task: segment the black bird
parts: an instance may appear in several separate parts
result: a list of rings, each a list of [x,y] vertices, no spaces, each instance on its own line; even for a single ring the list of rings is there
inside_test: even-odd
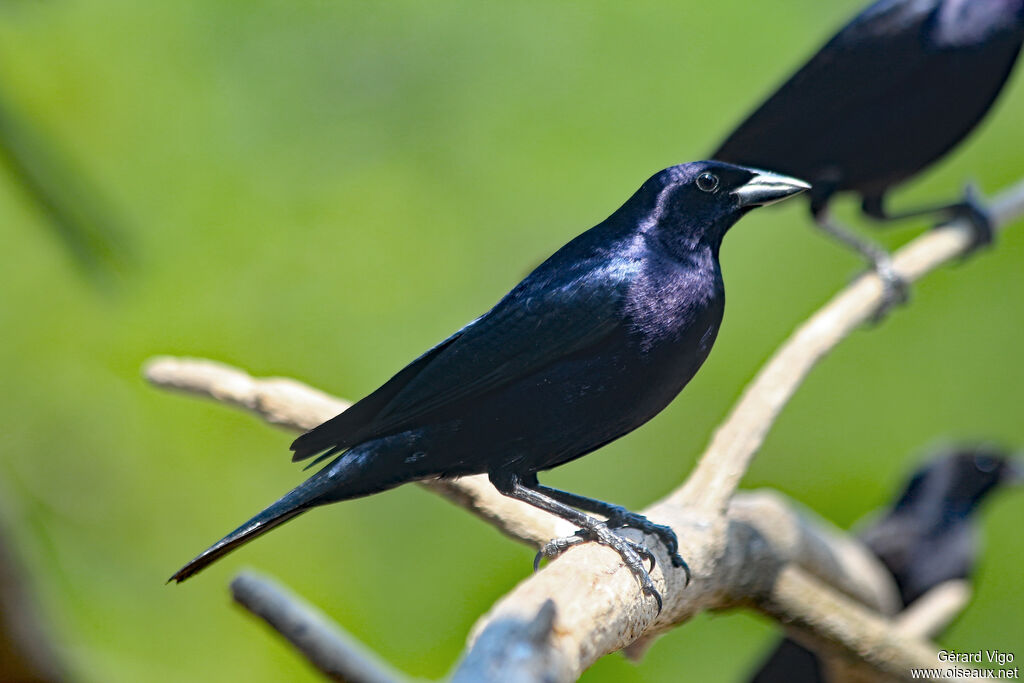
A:
[[[830,217],[827,205],[835,193],[850,192],[860,195],[864,214],[880,222],[928,214],[941,218],[967,217],[974,224],[976,246],[992,241],[991,221],[969,189],[964,199],[940,206],[893,213],[884,208],[889,191],[942,157],[971,132],[989,110],[1007,80],[1024,42],[1024,0],[881,0],[870,5],[847,24],[725,139],[712,158],[801,177],[813,185],[808,195],[812,214],[818,225],[862,253],[888,285],[891,301],[905,296],[905,286],[894,273],[885,250],[850,233]]]
[[[646,548],[611,531],[620,526],[637,527],[662,539],[676,564],[683,567],[673,531],[616,506],[539,485],[536,474],[586,454],[639,427],[665,408],[697,372],[711,349],[723,316],[724,292],[718,253],[724,233],[749,210],[803,192],[810,186],[796,179],[717,162],[697,162],[671,167],[654,175],[608,219],[568,243],[533,271],[490,310],[411,363],[374,392],[339,415],[299,437],[291,446],[295,459],[338,457],[288,494],[191,561],[171,578],[180,582],[242,544],[313,507],[379,492],[409,481],[486,473],[499,492],[571,521],[588,538],[616,549],[646,592],[660,600],[639,557],[654,558]],[[574,508],[608,516],[602,523]]]
[[[964,445],[931,457],[911,478],[893,505],[858,536],[893,575],[904,608],[933,588],[947,581],[968,578],[972,573],[977,554],[977,528],[974,516],[983,500],[996,489],[1009,485],[1024,485],[1024,463],[1011,457],[1009,452],[995,448]],[[813,652],[792,640],[784,639],[751,680],[755,683],[814,683],[825,681],[820,662]]]

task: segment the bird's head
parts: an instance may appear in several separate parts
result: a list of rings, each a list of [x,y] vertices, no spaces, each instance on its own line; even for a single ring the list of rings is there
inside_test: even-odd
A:
[[[1024,484],[1024,459],[1013,455],[1009,450],[988,444],[963,444],[946,449],[931,458],[916,472],[896,506],[905,507],[923,505],[939,505],[955,517],[970,514],[990,493],[999,488]]]
[[[652,176],[622,208],[645,230],[668,242],[690,248],[703,244],[711,246],[716,253],[726,231],[747,212],[756,207],[772,204],[810,189],[809,184],[791,177],[715,161],[702,161],[682,164],[668,168]]]

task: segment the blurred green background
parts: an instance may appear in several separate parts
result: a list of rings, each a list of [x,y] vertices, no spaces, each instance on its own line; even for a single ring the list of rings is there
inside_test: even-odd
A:
[[[778,2],[398,2],[13,0],[0,3],[0,95],[106,197],[122,225],[123,267],[105,284],[83,275],[13,176],[0,167],[0,237],[2,241],[0,486],[46,614],[79,681],[316,680],[286,646],[229,603],[225,585],[241,566],[259,567],[309,597],[384,657],[411,674],[436,678],[448,671],[476,617],[530,571],[531,551],[415,486],[320,510],[256,542],[183,586],[163,585],[171,571],[304,477],[288,460],[289,435],[230,409],[149,388],[140,378],[141,363],[159,353],[199,355],[234,363],[258,375],[290,375],[350,399],[366,394],[420,352],[488,308],[529,269],[570,238],[604,218],[658,168],[704,156],[739,118],[861,4],[858,0]],[[887,500],[925,446],[953,437],[981,437],[1023,447],[1024,224],[1006,233],[993,251],[933,275],[915,289],[913,302],[879,327],[858,332],[819,367],[780,419],[744,484],[780,488],[844,527]],[[812,231],[802,202],[747,217],[726,239],[722,256],[729,301],[724,327],[707,365],[680,398],[651,424],[599,452],[547,475],[546,482],[639,508],[679,483],[742,388],[787,333],[859,270],[857,260]],[[774,638],[773,625],[753,615],[731,614],[700,618],[660,640],[639,667],[614,654],[592,667],[584,681],[731,681],[750,668]],[[942,641],[959,649],[996,648],[1024,656],[1022,494],[998,498],[987,510],[976,600]],[[1024,174],[1024,83],[1019,72],[983,128],[938,167],[897,195],[895,207],[950,197],[970,178],[991,194]],[[921,231],[919,223],[883,235],[893,247]]]

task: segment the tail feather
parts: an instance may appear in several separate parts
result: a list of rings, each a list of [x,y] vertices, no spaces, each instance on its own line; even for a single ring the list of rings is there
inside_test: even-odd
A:
[[[341,456],[261,512],[200,554],[175,573],[168,581],[182,582],[233,550],[306,511],[319,505],[364,495],[380,490],[386,486],[375,485],[368,470],[373,460],[367,453],[360,456],[350,453]]]
[[[302,513],[307,508],[278,509],[278,504],[274,504],[204,551],[176,572],[168,581],[181,582],[199,572],[228,553],[272,529]]]

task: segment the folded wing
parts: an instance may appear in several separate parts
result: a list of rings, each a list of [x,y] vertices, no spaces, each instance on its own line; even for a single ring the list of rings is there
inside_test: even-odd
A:
[[[381,387],[339,415],[303,435],[292,444],[293,460],[302,460],[327,450],[330,455],[367,440],[404,431],[460,404],[476,400],[565,357],[598,344],[621,323],[620,309],[628,280],[623,274],[590,270],[551,288],[550,279],[540,283],[523,282],[492,309],[416,359]]]

